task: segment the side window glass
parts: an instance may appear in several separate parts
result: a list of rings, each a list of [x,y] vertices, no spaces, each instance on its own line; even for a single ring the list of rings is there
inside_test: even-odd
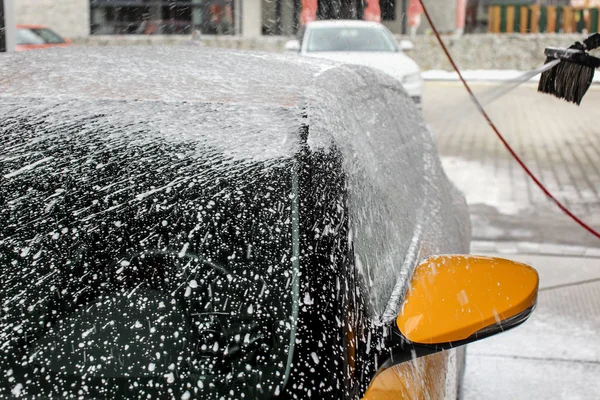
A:
[[[212,395],[257,398],[274,392],[288,374],[293,341],[290,320],[299,300],[293,289],[293,268],[298,258],[294,227],[294,177],[291,160],[232,160],[209,146],[196,146],[198,142],[172,141],[148,131],[147,118],[137,126],[122,127],[109,117],[119,111],[120,102],[110,102],[102,114],[76,118],[61,118],[38,103],[30,107],[45,111],[25,119],[21,108],[6,108],[0,168],[0,266],[3,278],[0,296],[3,300],[0,371],[12,371],[14,381],[25,384],[22,393],[44,398],[59,396],[73,384],[93,397],[127,397],[142,387],[150,397],[163,397],[168,393],[184,394],[186,384]],[[41,166],[34,171],[24,167],[33,164]],[[153,106],[130,104],[131,109]]]
[[[339,137],[346,144],[343,148],[348,175],[349,217],[353,240],[357,270],[361,273],[368,288],[373,309],[376,314],[383,314],[403,270],[406,256],[417,231],[424,208],[425,171],[424,164],[430,150],[428,139],[424,137],[425,128],[420,121],[417,110],[400,86],[386,76],[382,76],[367,69],[352,71],[361,77],[347,89],[352,91],[352,100],[340,106],[353,111],[346,112],[340,122],[347,131]]]

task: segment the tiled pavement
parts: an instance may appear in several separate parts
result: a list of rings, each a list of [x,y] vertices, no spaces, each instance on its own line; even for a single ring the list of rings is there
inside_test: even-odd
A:
[[[425,90],[424,115],[435,134],[446,172],[466,195],[472,218],[474,239],[470,252],[511,258],[534,266],[540,274],[540,289],[536,311],[523,326],[468,346],[464,386],[464,400],[529,399],[597,399],[600,387],[597,377],[600,372],[600,352],[597,347],[600,324],[600,241],[571,221],[529,180],[469,101],[463,89],[455,83],[428,83]],[[595,87],[588,92],[581,108],[536,92],[535,87],[525,85],[487,107],[496,125],[543,183],[578,216],[600,230],[600,88]],[[478,84],[475,88],[478,93],[494,91],[496,86]]]
[[[466,368],[463,384],[465,400],[499,400],[503,399],[520,400],[555,399],[598,399],[600,391],[600,348],[598,344],[598,332],[600,328],[600,258],[561,257],[533,255],[511,255],[510,258],[532,265],[538,270],[540,277],[540,287],[537,306],[530,319],[517,328],[468,345]]]
[[[506,241],[555,244],[559,243],[575,246],[600,247],[600,241],[571,221],[541,192],[519,167],[469,100],[463,87],[454,82],[428,82],[425,89],[424,116],[437,138],[438,146],[447,174],[466,195],[471,210],[474,239],[482,241]],[[509,93],[486,107],[497,127],[536,175],[552,193],[577,215],[595,228],[600,230],[600,87],[592,87],[579,107],[537,92],[533,85],[527,84]],[[483,97],[498,89],[498,84],[474,84],[475,92]]]

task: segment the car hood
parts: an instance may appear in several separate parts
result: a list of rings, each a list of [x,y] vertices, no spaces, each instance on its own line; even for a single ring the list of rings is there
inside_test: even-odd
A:
[[[314,52],[304,54],[309,57],[325,59],[350,64],[368,66],[380,70],[396,78],[400,79],[406,75],[421,72],[416,62],[401,52]]]

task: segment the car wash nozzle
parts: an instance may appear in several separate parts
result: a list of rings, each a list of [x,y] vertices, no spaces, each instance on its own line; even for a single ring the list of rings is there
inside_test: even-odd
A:
[[[583,97],[591,85],[594,75],[595,69],[600,67],[600,59],[588,54],[588,52],[600,47],[600,33],[595,33],[583,41],[583,43],[577,42],[567,49],[559,48],[547,47],[544,52],[546,57],[545,65],[553,62],[554,66],[542,73],[538,87],[539,92],[547,93],[579,105]]]

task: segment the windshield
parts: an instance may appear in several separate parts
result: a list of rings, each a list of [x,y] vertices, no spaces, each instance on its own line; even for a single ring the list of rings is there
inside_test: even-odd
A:
[[[17,29],[16,38],[16,44],[19,45],[44,44],[45,43],[43,38],[38,35],[29,29]]]
[[[325,27],[321,28],[311,28],[309,32],[307,47],[307,52],[332,52],[336,51],[353,52],[396,52],[396,46],[393,39],[389,33],[382,29],[369,27]]]
[[[58,44],[65,43],[64,39],[52,31],[48,29],[39,28],[35,28],[27,29],[21,28],[17,30],[17,45],[44,44]]]
[[[290,367],[293,339],[294,270],[298,255],[293,245],[298,238],[293,162],[284,160],[245,160],[225,155],[211,140],[227,136],[226,128],[219,130],[205,121],[217,118],[227,119],[228,111],[193,106],[197,132],[192,140],[160,133],[192,111],[161,104],[127,104],[132,119],[111,117],[123,112],[123,102],[108,102],[103,105],[79,101],[61,105],[30,102],[24,107],[5,100],[0,106],[2,113],[0,156],[0,263],[2,270],[0,340],[0,369],[11,379],[3,381],[3,392],[43,398],[59,397],[65,393],[78,393],[95,398],[149,397],[204,398],[267,398],[282,388]]]
[[[51,30],[49,29],[39,29],[35,28],[37,29],[31,29],[35,34],[43,38],[45,43],[52,44],[56,44],[65,43],[65,40],[57,34]]]

